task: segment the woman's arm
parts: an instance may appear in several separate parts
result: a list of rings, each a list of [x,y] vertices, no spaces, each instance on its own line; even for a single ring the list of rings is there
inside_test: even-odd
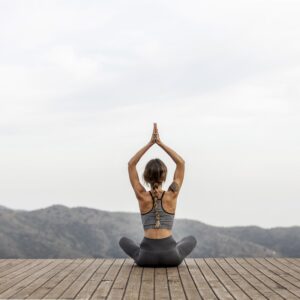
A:
[[[154,143],[150,141],[151,142],[149,142],[142,148],[129,160],[128,165],[135,166],[143,155]]]
[[[176,164],[184,164],[185,162],[183,158],[177,153],[172,149],[163,143],[163,142],[160,141],[156,143],[160,146],[160,147],[166,151]]]
[[[148,143],[142,148],[129,160],[128,165],[128,169],[130,181],[135,193],[138,200],[141,201],[143,200],[143,195],[146,191],[147,192],[143,185],[140,183],[138,173],[136,169],[136,165],[145,152],[155,143],[151,141]]]
[[[171,184],[167,190],[173,192],[174,196],[177,197],[180,189],[181,188],[184,177],[185,167],[185,162],[183,158],[177,153],[172,149],[160,141],[159,137],[158,136],[157,144],[168,153],[173,160],[176,164],[176,171],[175,169],[173,180]]]
[[[142,148],[129,160],[128,165],[128,170],[131,184],[138,200],[143,200],[143,195],[146,191],[147,192],[143,185],[140,183],[138,175],[136,168],[136,165],[145,152],[153,145],[155,144],[156,140],[156,125],[154,125],[153,132],[150,141]]]

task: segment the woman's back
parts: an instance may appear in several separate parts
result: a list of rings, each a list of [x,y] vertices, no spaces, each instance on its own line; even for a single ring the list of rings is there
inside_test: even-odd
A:
[[[140,210],[142,222],[144,230],[144,236],[148,238],[164,238],[172,235],[172,228],[176,210],[177,196],[175,198],[173,192],[168,191],[160,190],[158,194],[157,205],[157,210],[154,209],[155,201],[153,191],[148,191],[143,197],[142,201],[139,201],[140,205]],[[159,228],[155,228],[155,224],[157,219],[157,213],[159,216],[159,222],[160,220]]]

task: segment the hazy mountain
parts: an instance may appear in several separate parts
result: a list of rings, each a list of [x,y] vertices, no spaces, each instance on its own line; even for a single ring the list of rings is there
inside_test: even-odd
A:
[[[15,210],[0,206],[0,258],[66,258],[89,257],[127,257],[118,244],[119,239],[123,236],[131,237],[138,245],[143,237],[143,233],[140,215],[136,213],[112,212],[83,207],[75,207],[71,208],[61,205],[54,205],[46,208],[31,211]],[[229,227],[221,227],[211,226],[198,221],[186,219],[174,219],[173,236],[176,241],[188,235],[194,235],[198,242],[196,247],[189,257],[264,257],[269,256],[278,257],[282,256],[289,257],[300,257],[300,227],[280,228],[265,229],[257,226]]]

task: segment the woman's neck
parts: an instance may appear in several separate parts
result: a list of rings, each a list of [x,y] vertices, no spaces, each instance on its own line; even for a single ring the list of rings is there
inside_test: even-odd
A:
[[[159,192],[160,192],[164,191],[162,190],[162,186],[160,186],[162,185],[158,186],[158,188],[157,188]],[[154,189],[152,186],[151,188],[152,192]]]

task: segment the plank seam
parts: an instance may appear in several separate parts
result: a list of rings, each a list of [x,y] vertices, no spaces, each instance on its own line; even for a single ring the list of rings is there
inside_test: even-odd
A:
[[[103,275],[97,286],[95,288],[91,295],[90,295],[88,299],[92,299],[93,296],[97,290],[101,283],[103,279],[103,277],[104,279],[106,275],[110,269],[113,265],[116,259],[117,258],[115,258],[106,271]]]
[[[56,286],[60,284],[65,278],[71,274],[72,273],[69,273],[64,276],[66,277],[64,277],[59,281],[58,281],[56,285],[45,294],[42,299],[46,299],[45,298],[52,290],[56,288]],[[74,259],[70,265],[67,266],[69,266],[73,264],[77,265],[76,264],[76,262],[81,259]],[[79,265],[78,264],[76,268],[80,266],[85,260],[86,259],[82,259],[82,261]],[[74,271],[74,270],[73,268],[70,272]]]
[[[124,265],[125,261],[124,257],[123,259],[123,261],[121,265],[122,266],[120,266],[118,271],[117,274],[116,274],[111,286],[107,294],[106,298],[110,296],[109,295],[112,289],[117,277],[118,277],[119,274],[121,270],[123,265]]]
[[[168,287],[169,297],[171,300],[171,292],[170,288],[168,275],[167,268],[165,268],[166,274],[165,272],[166,275],[167,285]]]
[[[266,297],[266,296],[255,287],[255,285],[254,285],[248,280],[246,276],[240,273],[236,268],[237,267],[235,267],[230,264],[231,263],[227,261],[225,257],[226,262],[232,266],[247,282],[259,293],[263,295],[263,297],[267,298]],[[244,267],[236,261],[235,261],[237,265],[238,265],[243,269],[257,280],[261,282],[260,280],[255,277],[257,276],[255,276],[249,271]],[[271,289],[269,287],[264,284],[263,284],[267,289]]]
[[[186,262],[184,258],[185,265],[187,269],[189,274],[190,274],[190,278],[191,277],[198,292],[200,299],[203,300],[203,297],[201,295],[197,285],[195,281],[193,275],[192,277],[192,273],[191,273],[187,263]],[[195,262],[196,266],[197,266],[197,265]]]
[[[128,275],[127,279],[123,292],[121,299],[123,300],[125,295],[125,294],[128,284],[130,276],[131,273],[134,265],[134,262],[131,266],[130,271]]]
[[[78,295],[88,283],[89,281],[94,275],[103,264],[105,260],[106,259],[102,259],[101,263],[99,265],[94,271],[85,283],[81,288],[76,294],[74,297],[74,300]],[[95,260],[94,259],[93,264],[97,259],[96,257]]]
[[[281,264],[290,269],[296,273],[300,275],[300,268],[300,267],[295,265],[291,262],[285,259],[284,258],[284,262],[280,261],[277,259],[275,259],[277,262]],[[291,265],[292,265],[298,269],[299,269],[299,270],[296,270],[290,266]],[[286,264],[289,263],[290,265]],[[269,261],[268,258],[267,260]]]
[[[236,267],[230,264],[230,262],[228,262],[226,258],[224,258],[225,262],[233,268],[239,275],[240,276],[255,290],[263,297],[267,299],[265,295],[255,287],[256,286],[252,284],[251,281],[248,280],[246,276],[241,273],[240,272]],[[241,266],[239,267],[243,268],[246,272],[247,271],[247,273],[251,274],[251,276],[253,276],[249,271],[244,268]],[[250,294],[249,297],[251,298]],[[236,264],[238,264],[237,261]]]
[[[35,275],[33,274],[35,273],[31,274],[26,277],[25,277],[13,285],[15,285],[21,283],[29,277],[33,275]],[[48,264],[43,267],[39,269],[37,269],[37,273],[38,272],[42,270],[54,262],[52,261],[51,260]],[[3,291],[1,291],[0,296],[1,298],[1,294],[5,293],[10,289],[13,287],[11,286],[9,287]],[[15,293],[10,296],[12,296],[16,294],[20,291],[24,289],[25,287],[21,289],[16,291]],[[40,261],[38,264],[33,266],[33,268],[39,266]],[[19,273],[21,274],[25,272],[26,271]]]
[[[16,264],[11,265],[9,268],[4,268],[11,263],[9,260],[10,259],[6,259],[5,261],[4,259],[0,266],[0,275],[4,272],[14,268],[15,267],[22,265],[22,263],[23,263],[27,261],[25,260],[27,259],[21,259],[20,261],[16,261]],[[2,276],[0,276],[0,278],[6,276],[4,275]],[[29,261],[28,264],[30,263]],[[13,258],[12,260],[14,260]],[[25,264],[26,267],[26,263]]]
[[[86,269],[88,269],[91,264],[96,260],[94,259],[91,263],[86,266],[82,271],[82,273],[80,273],[79,273],[77,277],[71,282],[70,283],[62,292],[58,297],[58,298],[62,298],[61,297],[68,288],[81,276],[81,274],[86,271]],[[76,267],[82,266],[81,265],[84,263],[90,259],[91,258],[87,258],[85,259],[84,259],[83,263]]]
[[[208,281],[206,277],[201,269],[201,268],[197,262],[196,258],[195,260],[194,258],[195,263],[199,270],[205,280],[207,284],[210,288],[213,293],[216,297],[216,298],[220,300],[220,299],[212,287]],[[199,258],[203,260],[205,259],[203,258]]]
[[[153,274],[153,299],[155,300],[155,293],[156,295],[155,290],[155,269],[154,267]]]
[[[178,266],[176,267],[179,275],[180,281],[182,285],[185,297],[187,298],[185,299],[188,299],[186,291],[184,286],[180,272]]]
[[[215,263],[226,275],[234,284],[236,286],[240,289],[241,292],[245,294],[251,299],[251,296],[246,293],[231,277],[217,261],[215,258],[212,258]],[[232,295],[234,299],[235,298],[236,299],[234,295]],[[216,276],[218,279],[220,278],[216,275]]]
[[[282,269],[284,266],[287,267],[286,265],[280,262],[278,262],[279,266],[274,264],[273,262],[272,264],[272,260],[270,260],[266,259],[266,263],[267,262],[273,265],[273,266],[281,271],[285,272],[287,274],[295,279],[299,281],[299,278],[296,277],[290,273],[289,273],[283,269]],[[280,275],[275,274],[278,276],[280,276],[278,277],[285,279]],[[286,279],[285,280],[291,284],[294,284],[292,283]],[[297,272],[292,269],[291,270],[298,274],[298,272]],[[299,286],[295,286],[298,288],[299,288]]]
[[[237,264],[238,264],[254,277],[259,281],[266,287],[283,299],[284,299],[283,296],[278,293],[273,289],[264,283],[264,281],[263,281],[256,276],[256,275],[252,273],[253,272],[249,270],[242,266],[236,259],[235,257],[234,260],[236,260]],[[246,261],[246,264],[248,264],[255,269],[261,274],[267,277],[267,276],[255,268],[250,264],[249,263],[244,257],[243,259],[245,263]]]
[[[144,271],[144,267],[142,267],[142,271],[140,275],[140,282],[138,295],[138,299],[140,299],[141,288],[142,284],[142,280]]]
[[[226,288],[225,284],[223,282],[217,274],[213,271],[212,267],[208,264],[206,260],[207,258],[205,259],[204,257],[204,261],[208,267],[218,280],[218,281],[225,289],[232,297],[233,299],[237,300],[239,299],[236,299],[234,295],[230,292],[228,288]]]
[[[30,295],[31,295],[42,286],[45,284],[51,279],[56,276],[58,272],[60,272],[69,266],[71,264],[70,262],[67,266],[66,264],[66,267],[62,269],[59,269],[53,276],[49,278],[41,285],[32,291],[26,298],[30,297]],[[67,260],[65,259],[62,261],[57,265],[56,266],[56,267],[59,266],[60,263],[63,263]]]
[[[284,259],[288,261],[294,265],[298,267],[300,267],[300,258],[294,258],[288,257],[284,257]]]
[[[18,268],[12,272],[0,277],[1,278],[2,278],[10,274],[12,274],[21,269],[27,266],[31,266],[29,265],[32,264],[32,262],[29,262],[27,263],[19,268]],[[42,259],[38,259],[36,263],[33,261],[33,265],[28,269],[22,272],[17,275],[18,276],[25,272],[26,272],[39,265],[39,261]],[[17,266],[19,266],[18,264]]]
[[[261,263],[255,258],[254,258],[256,261],[275,276],[284,281],[284,283],[290,284],[292,285],[298,289],[299,289],[299,287],[294,285],[294,284],[281,277],[281,276],[277,274],[268,268],[268,267]],[[297,297],[299,297],[299,296],[293,293],[290,289],[278,282],[278,280],[276,280],[276,281],[265,274],[263,274],[272,280],[277,284],[280,285],[289,292]]]

